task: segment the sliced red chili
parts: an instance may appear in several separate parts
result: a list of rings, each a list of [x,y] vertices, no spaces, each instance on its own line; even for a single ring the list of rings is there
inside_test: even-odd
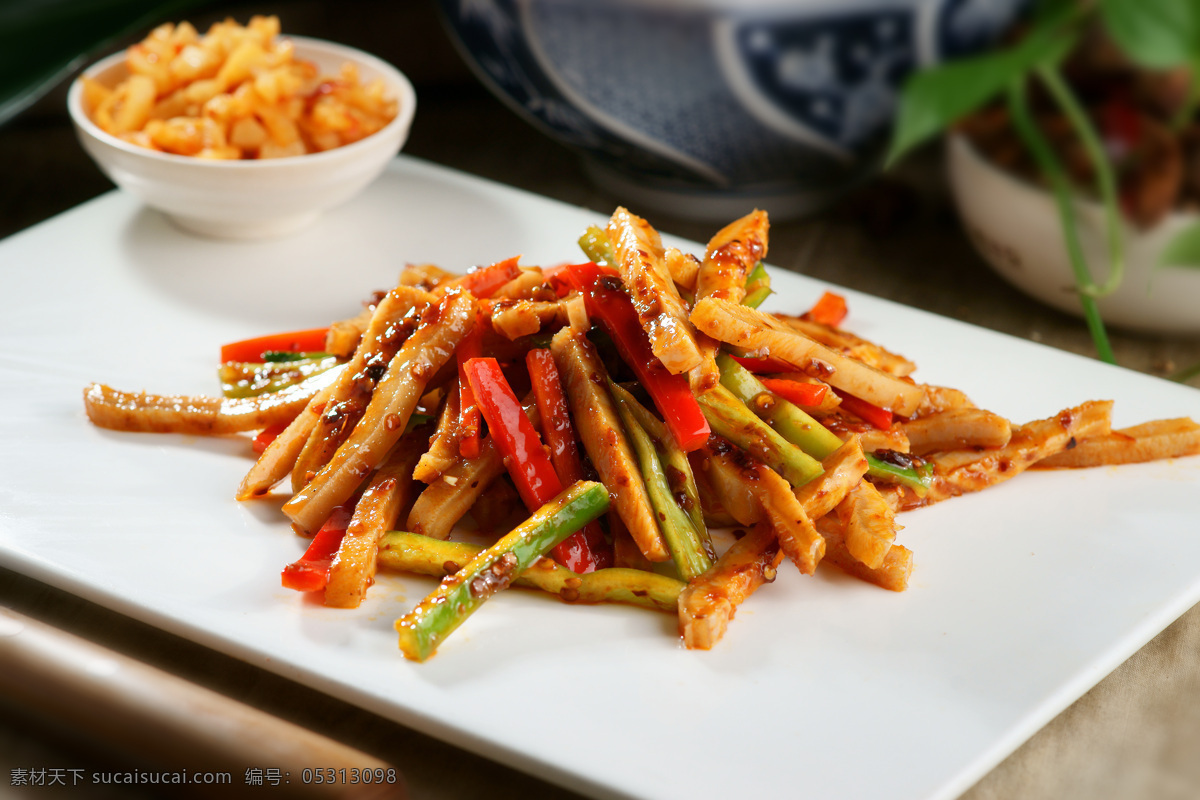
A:
[[[267,352],[318,352],[324,350],[328,327],[264,335],[222,345],[220,356],[223,363],[234,361],[241,362],[253,362],[262,361],[263,354]]]
[[[771,356],[761,357],[753,357],[731,356],[736,362],[755,374],[765,374],[794,372],[797,368],[788,362]]]
[[[305,592],[323,590],[327,584],[331,563],[339,548],[352,516],[351,507],[339,506],[334,509],[329,518],[313,538],[305,552],[301,558],[285,567],[282,572],[282,585],[287,588]]]
[[[893,422],[894,416],[893,412],[870,403],[852,395],[847,394],[835,388],[835,392],[841,399],[840,408],[853,414],[874,427],[883,430],[889,429]]]
[[[505,464],[524,503],[531,510],[538,508],[559,494],[563,487],[535,429],[504,375],[497,360],[491,357],[472,358],[464,364],[467,377],[491,436],[505,459]]]
[[[833,327],[840,325],[847,313],[847,306],[845,297],[827,290],[804,316],[813,321]]]
[[[254,439],[252,443],[252,448],[255,453],[261,455],[274,440],[286,429],[287,425],[282,423],[267,428],[259,432]]]
[[[568,294],[575,288],[571,279],[570,272],[572,265],[568,264],[560,264],[550,267],[543,267],[543,274],[547,283],[555,292],[558,297],[563,297]]]
[[[829,387],[825,384],[777,378],[761,377],[760,381],[770,391],[786,400],[797,405],[810,407],[819,405],[824,399],[828,392]]]
[[[562,484],[567,487],[584,478],[583,464],[576,441],[576,435],[559,374],[550,351],[546,349],[533,349],[526,354],[526,363],[551,461]],[[612,565],[612,551],[598,524],[593,521],[558,546],[554,552],[555,558],[576,572],[581,573]]]
[[[564,485],[573,483],[583,477],[582,461],[576,444],[575,433],[569,414],[569,410],[559,374],[550,351],[546,349],[531,349],[526,356],[526,363],[539,413],[543,432],[553,465]]]
[[[701,448],[707,441],[711,430],[684,374],[671,374],[652,352],[648,336],[642,327],[630,299],[611,272],[591,262],[569,267],[572,283],[583,294],[589,317],[598,321],[613,341],[623,361],[631,367],[642,385],[650,395],[673,437],[682,449],[689,452]]]
[[[559,297],[563,297],[573,291],[585,292],[585,286],[595,274],[612,276],[619,280],[620,276],[616,268],[606,265],[600,265],[593,262],[585,262],[578,264],[562,264],[542,269],[548,283],[556,292]]]
[[[515,256],[484,267],[477,268],[469,272],[456,282],[456,286],[467,290],[477,297],[482,298],[488,298],[504,285],[520,275],[519,256]]]
[[[521,405],[495,358],[475,358],[466,363],[466,371],[491,436],[504,458],[504,463],[526,507],[532,512],[562,492],[563,485],[537,432]],[[552,551],[553,557],[575,572],[589,571],[601,563],[582,531],[577,531]]]

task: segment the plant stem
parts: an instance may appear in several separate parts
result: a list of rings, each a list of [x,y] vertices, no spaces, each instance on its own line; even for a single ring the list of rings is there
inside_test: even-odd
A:
[[[1097,190],[1105,209],[1110,261],[1108,278],[1102,286],[1080,287],[1080,290],[1095,297],[1102,297],[1112,293],[1122,281],[1124,272],[1124,261],[1122,225],[1114,173],[1097,131],[1058,69],[1057,65],[1043,65],[1037,69],[1037,74],[1069,121],[1093,165]]]
[[[1195,364],[1169,376],[1169,380],[1180,383],[1185,383],[1200,374],[1200,364]]]
[[[1086,322],[1100,359],[1108,363],[1116,363],[1094,295],[1086,290],[1095,287],[1078,237],[1073,192],[1064,170],[1050,146],[1032,120],[1023,79],[1011,81],[1008,90],[1008,101],[1014,127],[1025,145],[1029,148],[1043,173],[1052,186],[1062,225],[1070,262],[1080,293],[1080,299]]]
[[[1191,74],[1188,88],[1184,103],[1180,107],[1171,121],[1171,128],[1174,133],[1180,133],[1191,122],[1200,104],[1200,56],[1191,63]]]

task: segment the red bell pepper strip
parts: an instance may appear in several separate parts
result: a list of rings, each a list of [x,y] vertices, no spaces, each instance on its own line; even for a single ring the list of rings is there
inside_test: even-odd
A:
[[[277,351],[296,352],[318,352],[324,349],[328,327],[272,334],[226,344],[221,347],[221,363],[234,361],[239,362],[255,362],[262,361],[262,355],[267,352]]]
[[[543,267],[543,275],[547,283],[555,292],[557,296],[561,298],[568,294],[574,287],[570,275],[571,264],[565,263],[548,267]]]
[[[835,388],[835,392],[841,399],[840,407],[853,414],[874,427],[883,430],[889,429],[892,425],[894,416],[892,411],[882,408],[854,396],[845,393]]]
[[[585,262],[573,263],[567,262],[550,267],[544,267],[543,272],[548,284],[554,289],[560,298],[574,291],[583,292],[589,280],[598,275],[608,275],[619,278],[619,272],[613,267],[592,262]]]
[[[686,453],[705,446],[711,431],[685,375],[670,373],[651,350],[649,339],[628,296],[615,281],[612,273],[593,263],[589,262],[569,267],[573,284],[583,295],[589,317],[598,321],[613,341],[621,357],[634,371],[640,383],[650,395],[673,437]]]
[[[601,275],[608,275],[619,279],[620,275],[615,267],[597,264],[593,262],[584,262],[580,264],[566,263],[543,269],[543,273],[549,285],[555,290],[559,298],[564,297],[572,291],[578,291],[583,293],[587,279],[592,277],[597,272]]]
[[[730,356],[734,361],[757,375],[779,373],[795,372],[797,367],[785,361],[771,356],[759,357]]]
[[[536,431],[504,375],[496,358],[485,357],[472,359],[466,363],[466,371],[490,435],[504,458],[504,463],[526,507],[533,512],[562,492],[563,486]],[[550,552],[557,558],[564,557],[564,565],[577,572],[591,564],[594,570],[594,558],[583,557],[582,550],[586,543],[578,530]]]
[[[760,381],[769,391],[796,405],[810,407],[819,405],[827,394],[829,388],[827,384],[777,378],[761,377]]]
[[[458,423],[459,441],[459,453],[464,458],[474,458],[479,455],[481,444],[481,422],[480,411],[464,367],[470,359],[482,356],[482,327],[477,319],[476,324],[458,346],[456,353],[458,372],[458,386],[460,407]]]
[[[259,432],[254,439],[252,443],[252,450],[260,456],[287,426],[281,423],[267,428]]]
[[[526,363],[542,423],[542,427],[551,460],[563,484],[568,485],[583,478],[583,469],[567,404],[560,377],[550,351],[546,349],[531,349],[526,356]]]
[[[518,265],[520,256],[515,256],[495,263],[488,266],[475,269],[455,281],[453,285],[471,292],[475,296],[481,298],[487,298],[504,285],[520,275],[520,269]]]
[[[566,487],[586,478],[576,442],[576,436],[559,374],[550,351],[546,349],[531,349],[526,356],[526,363],[551,461],[562,484]],[[612,550],[598,524],[593,521],[559,545],[555,553],[562,563],[578,573],[588,572],[612,565],[613,559]]]
[[[323,590],[327,584],[331,563],[339,548],[352,517],[352,509],[347,506],[337,506],[328,519],[313,538],[302,557],[284,568],[282,572],[282,586],[302,592]]]
[[[837,327],[843,320],[847,313],[847,305],[844,297],[827,290],[804,316],[808,319],[832,327]]]
[[[562,491],[562,485],[536,431],[494,357],[471,358],[465,365],[465,371],[491,436],[505,459],[506,466],[523,501],[530,510],[539,508]]]

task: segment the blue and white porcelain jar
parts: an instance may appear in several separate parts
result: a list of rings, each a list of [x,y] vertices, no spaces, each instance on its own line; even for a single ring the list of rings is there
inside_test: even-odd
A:
[[[465,57],[488,87],[533,124],[584,155],[596,182],[648,207],[694,218],[727,219],[753,205],[765,208],[776,218],[794,216],[819,206],[872,174],[886,141],[901,82],[912,70],[986,48],[1014,19],[1024,0],[440,0],[443,16]]]

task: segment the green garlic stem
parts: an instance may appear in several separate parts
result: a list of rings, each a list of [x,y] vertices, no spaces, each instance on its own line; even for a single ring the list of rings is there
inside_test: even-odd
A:
[[[1085,290],[1089,287],[1095,288],[1079,239],[1075,215],[1074,193],[1063,169],[1052,149],[1032,120],[1023,80],[1015,80],[1009,85],[1008,98],[1013,124],[1023,142],[1029,149],[1052,187],[1064,234],[1070,262],[1080,294],[1080,299],[1086,322],[1100,359],[1108,363],[1116,363],[1094,295]]]
[[[425,661],[435,652],[439,644],[490,597],[507,586],[536,560],[570,535],[608,510],[610,497],[604,485],[596,482],[579,481],[538,509],[525,521],[443,581],[436,589],[410,612],[395,622],[401,651],[410,660]]]

